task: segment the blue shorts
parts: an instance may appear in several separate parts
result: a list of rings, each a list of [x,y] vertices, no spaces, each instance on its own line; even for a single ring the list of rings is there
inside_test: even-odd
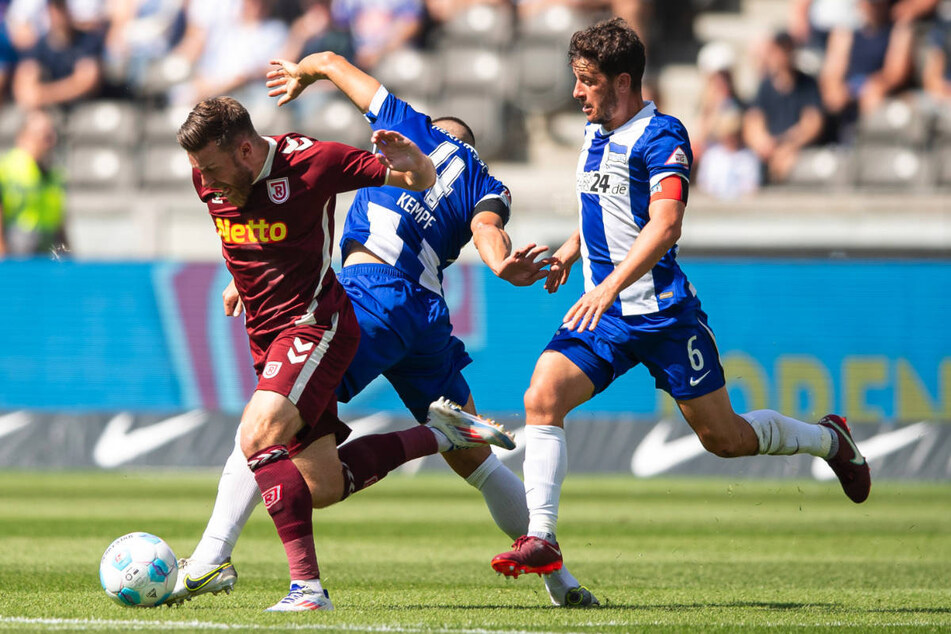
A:
[[[471,361],[462,341],[453,336],[448,308],[443,297],[424,288],[394,267],[382,264],[360,264],[342,268],[338,277],[352,303],[360,328],[361,338],[357,352],[337,390],[338,401],[348,402],[378,376],[383,375],[392,384],[403,402],[419,422],[426,422],[429,404],[443,395],[464,406],[470,396],[470,389],[461,372]]]
[[[671,307],[653,315],[621,317],[607,314],[603,315],[594,331],[578,332],[560,328],[545,348],[564,355],[582,370],[594,384],[596,393],[603,391],[616,379],[639,363],[643,363],[655,379],[656,387],[668,393],[677,400],[687,400],[708,394],[724,386],[725,379],[713,334],[707,324],[707,317],[696,301],[683,306]]]

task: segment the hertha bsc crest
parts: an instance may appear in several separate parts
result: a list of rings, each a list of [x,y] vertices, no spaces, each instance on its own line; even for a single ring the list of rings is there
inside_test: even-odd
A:
[[[266,183],[267,187],[268,195],[271,201],[276,204],[281,204],[288,200],[289,196],[289,184],[287,176],[282,178],[268,180]]]

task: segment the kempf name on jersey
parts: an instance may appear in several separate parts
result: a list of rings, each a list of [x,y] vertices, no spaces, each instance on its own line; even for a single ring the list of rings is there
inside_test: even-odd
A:
[[[229,219],[215,219],[218,234],[224,242],[236,244],[280,242],[287,237],[287,226],[284,222],[269,223],[262,219],[253,219],[246,223],[232,223]]]
[[[413,217],[417,223],[422,225],[424,229],[429,228],[435,219],[431,213],[424,206],[418,202],[409,194],[403,193],[397,201],[397,205],[407,213]]]

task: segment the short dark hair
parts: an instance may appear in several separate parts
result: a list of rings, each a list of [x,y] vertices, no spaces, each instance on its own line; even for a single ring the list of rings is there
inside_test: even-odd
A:
[[[795,43],[793,38],[789,32],[785,31],[777,31],[772,38],[772,43],[777,46],[787,51],[792,51],[795,47]]]
[[[635,31],[621,18],[614,18],[596,24],[573,34],[571,40],[568,54],[570,63],[582,59],[595,63],[600,71],[611,78],[627,72],[631,77],[633,85],[640,87],[646,63],[645,47]]]
[[[464,129],[466,137],[459,139],[474,147],[475,145],[475,137],[471,127],[458,117],[452,116],[442,116],[433,120],[433,124],[438,126],[440,122],[448,121],[456,124],[460,126]]]
[[[246,136],[257,136],[248,112],[241,103],[230,97],[216,97],[204,100],[196,105],[189,114],[177,133],[177,140],[181,147],[189,152],[197,152],[213,141],[217,147],[232,149],[239,139]]]

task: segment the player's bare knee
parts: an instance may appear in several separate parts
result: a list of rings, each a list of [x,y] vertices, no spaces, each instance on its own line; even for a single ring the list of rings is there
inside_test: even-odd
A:
[[[559,404],[558,395],[551,386],[534,383],[529,386],[524,395],[524,405],[527,418],[536,420],[553,419],[558,416],[558,408]]]
[[[240,426],[240,444],[243,454],[248,457],[270,446],[282,443],[283,431],[283,423],[273,416],[266,413],[259,413],[255,415],[246,415]]]
[[[749,452],[744,448],[740,438],[734,435],[707,431],[709,432],[697,433],[703,446],[708,452],[723,458],[731,458],[749,455]]]
[[[453,471],[460,476],[465,478],[472,474],[491,454],[490,448],[486,446],[447,452],[441,454]]]

